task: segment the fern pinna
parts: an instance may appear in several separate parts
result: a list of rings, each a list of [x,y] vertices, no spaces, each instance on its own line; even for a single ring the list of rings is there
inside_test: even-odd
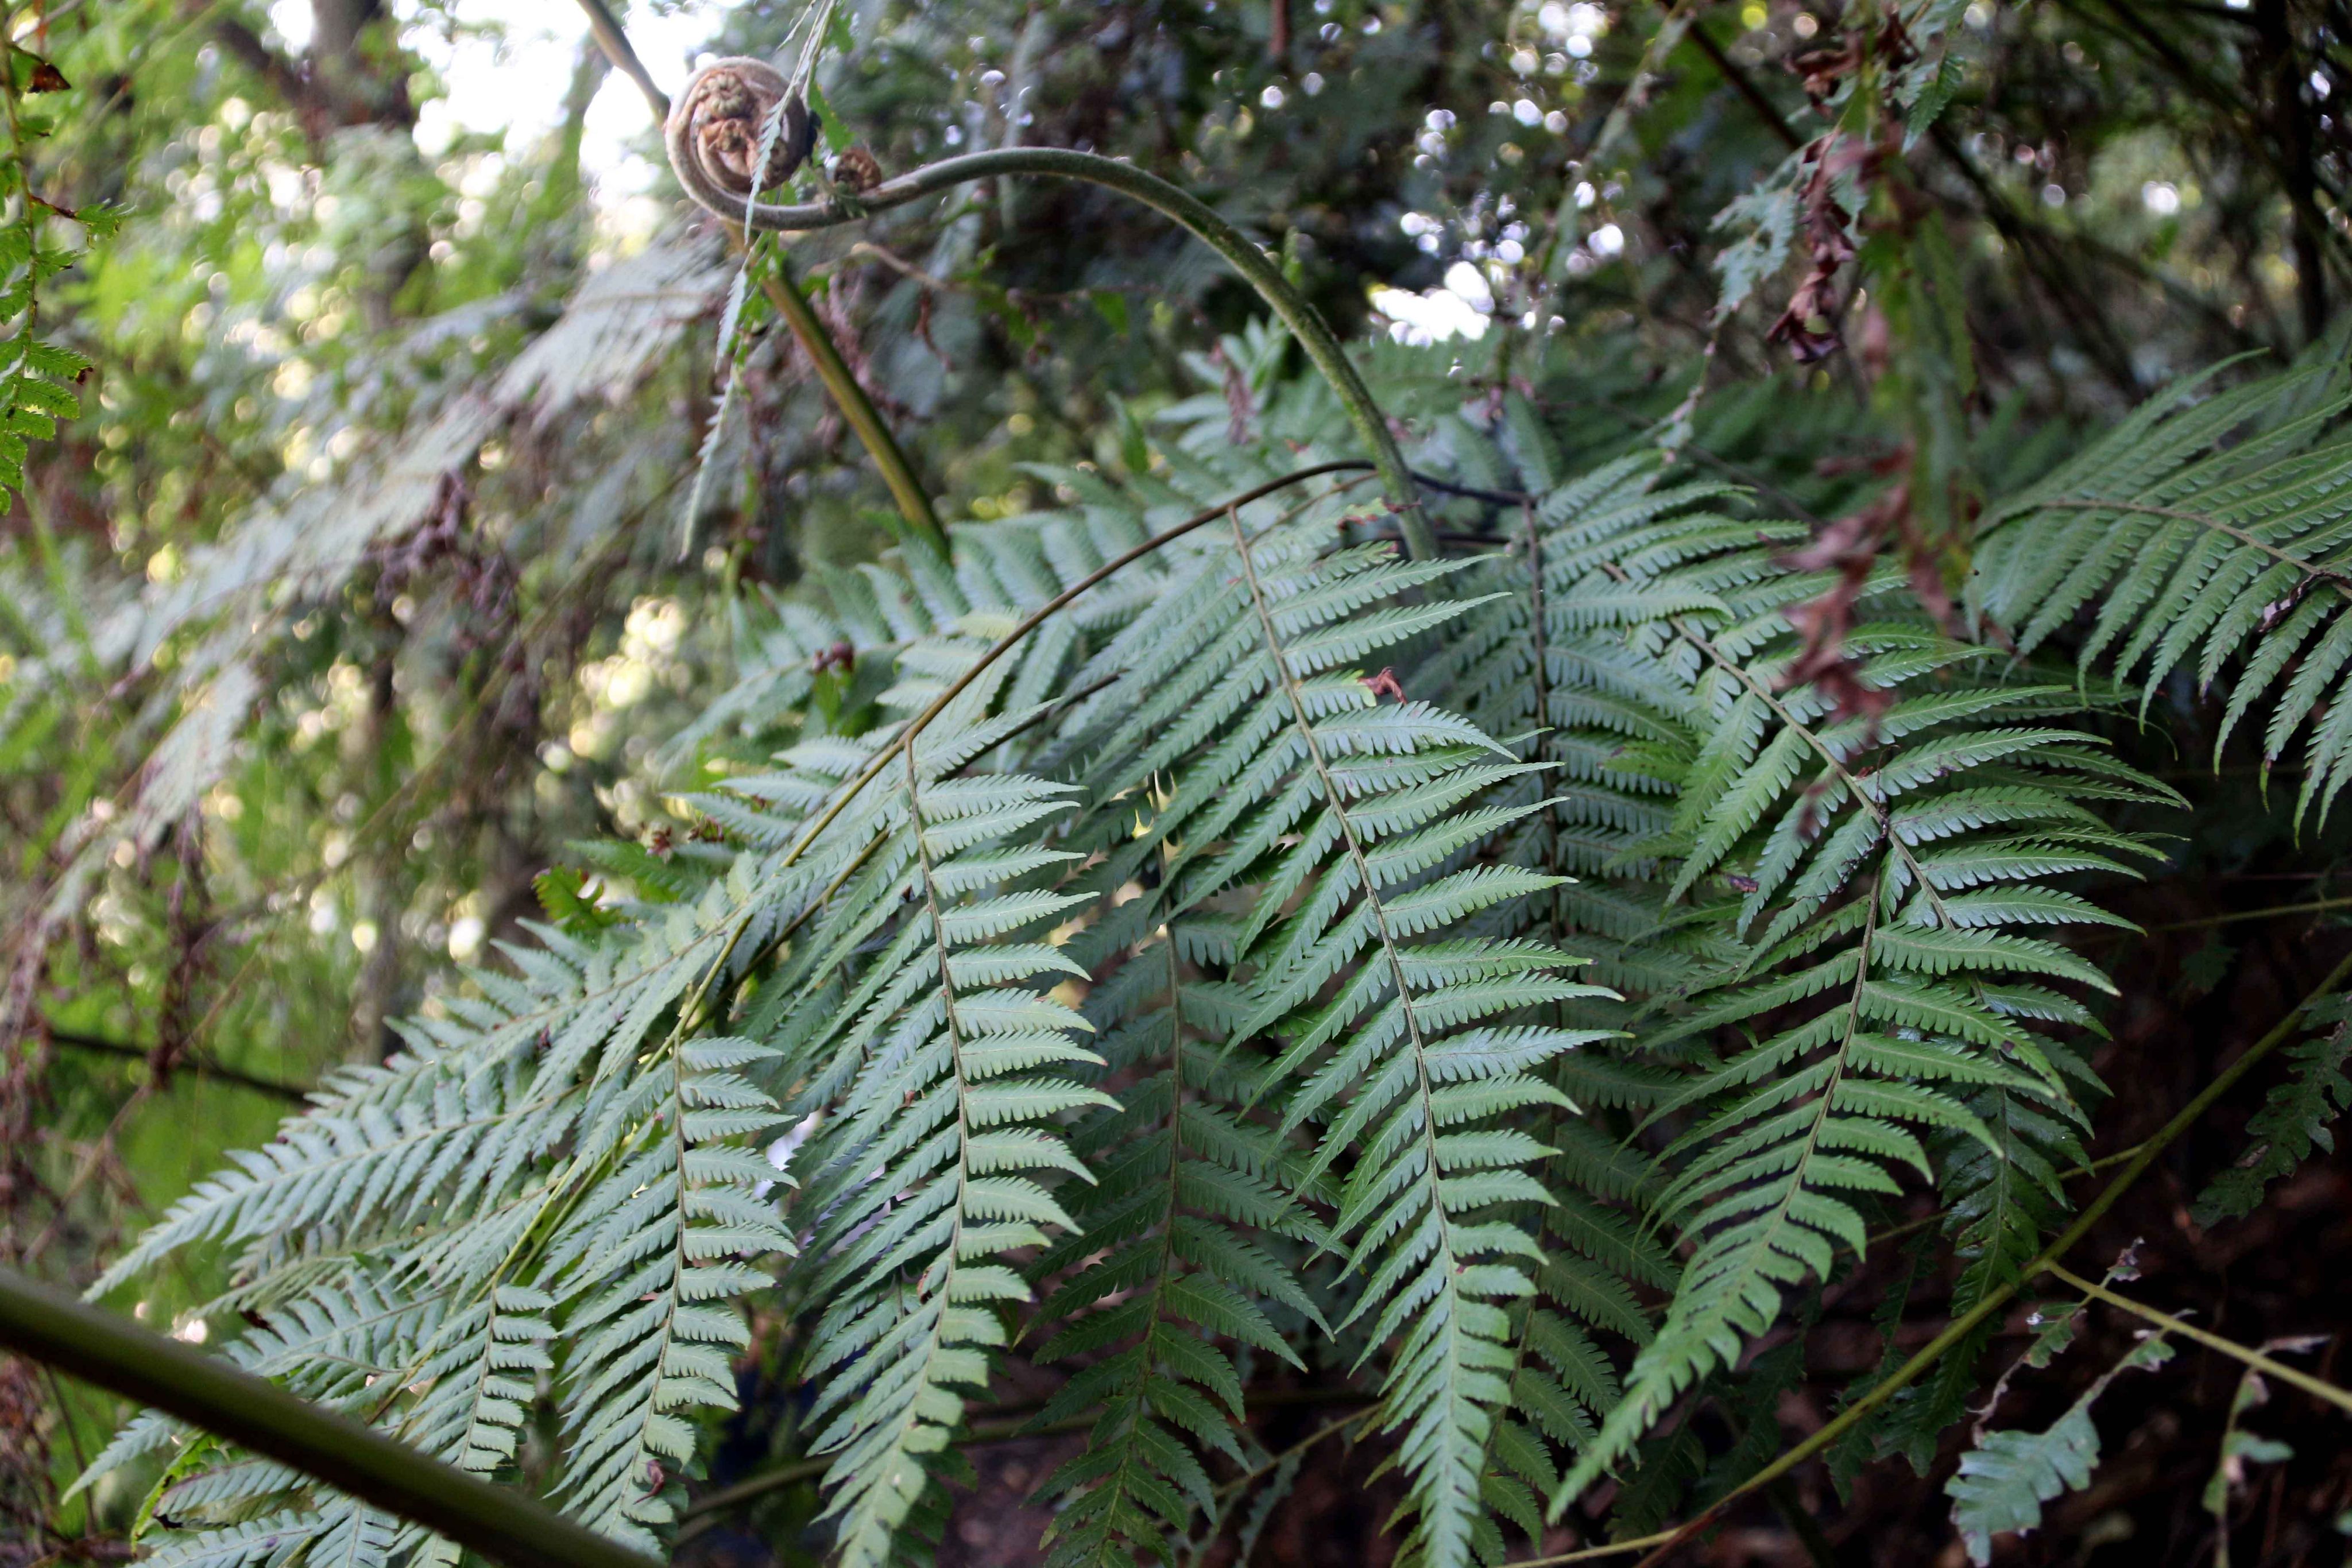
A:
[[[275,1144],[192,1195],[120,1265],[117,1280],[193,1241],[231,1241],[256,1335],[343,1334],[378,1376],[297,1382],[473,1469],[513,1478],[534,1420],[562,1434],[559,1460],[531,1470],[567,1508],[622,1538],[658,1541],[728,1420],[752,1305],[784,1322],[802,1443],[827,1467],[820,1529],[846,1563],[888,1563],[938,1535],[968,1420],[1012,1361],[1051,1386],[1035,1424],[1089,1423],[1086,1447],[1045,1480],[1056,1563],[1156,1558],[1225,1521],[1278,1461],[1259,1445],[1253,1396],[1286,1365],[1370,1406],[1350,1427],[1393,1456],[1413,1561],[1495,1563],[1635,1448],[1692,1384],[1728,1374],[1801,1293],[1867,1247],[1873,1216],[1913,1182],[1938,1185],[1967,1294],[2007,1281],[2059,1212],[2095,1082],[2070,1041],[2102,977],[2052,934],[2114,919],[2063,881],[2127,870],[2140,849],[2101,812],[2167,797],[2074,727],[2083,691],[1937,631],[1891,568],[1862,585],[1860,704],[1790,679],[1797,607],[1826,585],[1780,559],[1803,529],[1764,520],[1738,490],[1637,453],[1572,470],[1522,401],[1493,430],[1446,409],[1422,454],[1507,489],[1465,503],[1453,554],[1409,560],[1311,442],[1330,410],[1272,378],[1259,417],[1299,453],[1181,435],[1158,476],[1051,470],[1074,508],[958,528],[951,556],[918,544],[742,614],[740,679],[671,749],[707,786],[677,798],[699,829],[660,851],[605,844],[585,853],[623,896],[554,898],[565,917],[411,1031],[407,1055],[348,1075]],[[360,1563],[422,1560],[446,1549],[232,1453],[205,1450],[166,1476],[166,1560],[240,1562],[292,1535]],[[1677,1437],[1634,1480],[1662,1514],[1698,1469]],[[1401,402],[1443,403],[1444,377],[1404,357]],[[168,1427],[129,1428],[106,1465],[157,1451]],[[1172,411],[1177,426],[1225,418],[1223,402]]]

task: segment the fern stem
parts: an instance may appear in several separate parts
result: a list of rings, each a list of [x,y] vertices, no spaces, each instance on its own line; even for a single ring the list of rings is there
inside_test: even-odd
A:
[[[761,291],[793,332],[829,394],[866,450],[907,522],[944,549],[947,538],[927,492],[917,480],[906,455],[784,266],[779,256],[774,269],[761,276]],[[595,42],[613,66],[630,78],[646,99],[659,130],[670,117],[670,100],[655,81],[604,0],[579,0]],[[751,250],[741,225],[729,222],[728,232],[746,267],[752,264]]]
[[[2035,1278],[2076,1246],[2150,1167],[2159,1155],[2255,1066],[2294,1034],[2302,1013],[2352,976],[2352,955],[2347,955],[2289,1012],[2140,1147],[2128,1165],[2085,1208],[2074,1223],[2006,1283],[1991,1291],[1900,1366],[1828,1422],[1674,1531],[1634,1568],[1657,1568],[1674,1548],[1708,1526],[1733,1500],[1770,1483],[1835,1442],[1966,1339]]]
[[[1676,1531],[1670,1529],[1634,1538],[1570,1550],[1564,1552],[1508,1562],[1501,1568],[1557,1568],[1560,1565],[1595,1561],[1641,1551],[1675,1540]]]
[[[945,159],[884,182],[845,204],[835,201],[793,206],[743,201],[727,193],[703,188],[690,169],[678,170],[689,195],[710,210],[761,231],[799,232],[835,226],[957,186],[1013,174],[1032,174],[1093,184],[1142,203],[1178,224],[1221,255],[1263,298],[1295,336],[1340,402],[1381,474],[1409,552],[1417,559],[1434,559],[1438,543],[1386,420],[1336,335],[1258,245],[1213,209],[1171,183],[1117,160],[1067,149],[1006,148]]]
[[[944,552],[948,547],[947,533],[905,454],[779,256],[772,270],[761,275],[762,292],[789,326],[827,391],[867,451],[905,520]],[[730,225],[740,245],[745,242],[741,232]]]
[[[816,1456],[793,1460],[694,1500],[680,1514],[681,1527],[673,1544],[680,1545],[718,1525],[719,1514],[780,1489],[822,1477],[835,1462],[830,1456]],[[1090,1430],[1099,1417],[1085,1415],[1038,1427],[1019,1418],[973,1427],[949,1446],[958,1449],[1016,1441],[1068,1436]]]
[[[1371,1407],[1327,1423],[1285,1449],[1271,1455],[1264,1461],[1249,1468],[1217,1488],[1214,1496],[1222,1500],[1244,1489],[1258,1478],[1278,1468],[1288,1459],[1300,1456],[1327,1439],[1377,1415],[1380,1407],[1375,1403]]]
[[[523,1493],[490,1484],[211,1355],[125,1321],[8,1270],[0,1269],[0,1345],[194,1424],[252,1451],[292,1467],[361,1500],[419,1523],[509,1568],[659,1568],[650,1559],[545,1508]]]
[[[1791,1164],[1801,1176],[1791,1184],[1752,1242],[1741,1244],[1749,1250],[1771,1251],[1772,1235],[1790,1219],[1797,1198],[1806,1191],[1801,1174],[1816,1154],[1838,1090],[1846,1071],[1848,1051],[1861,1030],[1860,1003],[1871,979],[1871,961],[1881,895],[1881,881],[1874,875],[1864,891],[1864,922],[1858,948],[1854,982],[1849,993],[1843,1033],[1831,1071],[1813,1102],[1815,1115]],[[1696,1195],[1686,1200],[1680,1188],[1692,1178],[1687,1176],[1663,1192],[1649,1223],[1663,1224],[1688,1202],[1705,1201]]]
[[[2150,933],[2206,928],[2226,925],[2303,914],[2318,913],[2352,906],[2352,897],[2336,897],[2308,902],[2226,914],[2158,925],[2147,928]]]
[[[2144,1304],[2083,1278],[2053,1261],[2042,1265],[2046,1272],[2089,1297],[2161,1326],[2165,1332],[2178,1334],[2238,1360],[2249,1367],[2290,1385],[2348,1414],[2352,1414],[2352,1393],[2279,1363],[2259,1351],[2189,1323],[2174,1315]]]

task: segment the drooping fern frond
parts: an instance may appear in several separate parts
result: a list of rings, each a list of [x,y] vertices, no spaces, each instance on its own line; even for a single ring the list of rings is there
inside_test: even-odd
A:
[[[1078,900],[1036,884],[1067,857],[1025,845],[1031,829],[1068,809],[1064,789],[1011,773],[952,777],[1004,736],[1009,721],[941,725],[909,743],[861,789],[850,812],[876,846],[827,904],[826,917],[780,983],[799,1004],[782,1021],[782,1048],[809,1078],[801,1103],[822,1120],[793,1162],[806,1182],[795,1209],[810,1218],[813,1301],[823,1309],[804,1359],[818,1389],[812,1413],[817,1451],[834,1454],[829,1509],[845,1563],[885,1563],[937,1480],[932,1467],[1012,1331],[1005,1314],[1031,1291],[1007,1256],[1076,1228],[1050,1186],[1055,1176],[1087,1174],[1049,1124],[1062,1113],[1113,1101],[1071,1079],[1071,1067],[1102,1061],[1081,1042],[1092,1026],[1037,984],[1080,971],[1035,933]],[[798,767],[860,766],[874,742],[803,748]],[[970,707],[985,703],[986,685],[973,687]]]
[[[2343,998],[2330,997],[2305,1008],[2303,1017],[2315,1025],[2334,1027],[2286,1049],[2290,1076],[2273,1087],[2247,1124],[2248,1146],[2232,1166],[2217,1176],[2196,1199],[2191,1211],[2196,1223],[2208,1227],[2252,1213],[2272,1184],[2293,1174],[2316,1150],[2333,1152],[2335,1136],[2327,1124],[2352,1106],[2352,1016]]]
[[[2086,1487],[2100,1456],[2100,1437],[2091,1415],[2093,1406],[2117,1376],[2129,1370],[2151,1370],[2166,1364],[2173,1353],[2161,1335],[2146,1338],[2094,1383],[2053,1426],[2040,1432],[2008,1429],[1981,1434],[1977,1446],[1961,1455],[1958,1471],[1945,1489],[1954,1500],[1953,1516],[1971,1562],[1981,1568],[1992,1560],[1991,1538],[2000,1532],[2025,1532],[2041,1525],[2042,1505],[2069,1490]]]
[[[1147,1010],[1133,1010],[1136,978],[1098,991],[1122,1021],[1104,1040],[1107,1076],[1141,1069],[1144,1074],[1073,1136],[1073,1148],[1097,1178],[1071,1206],[1082,1230],[1038,1260],[1048,1278],[1078,1265],[1039,1309],[1039,1321],[1066,1324],[1035,1352],[1039,1362],[1076,1367],[1036,1419],[1045,1423],[1099,1409],[1086,1450],[1046,1479],[1040,1496],[1067,1500],[1048,1531],[1048,1563],[1127,1564],[1139,1549],[1161,1557],[1198,1511],[1214,1513],[1215,1490],[1197,1450],[1243,1461],[1236,1428],[1245,1416],[1241,1375],[1218,1340],[1228,1339],[1300,1365],[1275,1314],[1329,1330],[1288,1264],[1260,1238],[1318,1244],[1325,1233],[1290,1196],[1301,1158],[1235,1111],[1254,1088],[1200,1036],[1199,1002],[1189,1008],[1184,963],[1201,946],[1173,932],[1148,944],[1129,967],[1166,970],[1166,995]],[[1081,959],[1123,938],[1133,941],[1141,918],[1115,912],[1072,944]]]
[[[2338,698],[2352,647],[2352,445],[2334,432],[2347,401],[2335,367],[2322,361],[2221,392],[2210,392],[2212,371],[2168,389],[2029,489],[1999,504],[1984,519],[1969,600],[2028,653],[2081,618],[2087,622],[2078,656],[2140,686],[2143,709],[2175,670],[2192,671],[2199,689],[2227,691],[2216,752],[2259,706],[2267,705],[2262,744],[2265,772],[2301,737],[2305,747],[2296,815],[2325,812],[2352,776],[2352,713]]]
[[[310,1390],[464,1468],[496,1474],[508,1468],[541,1374],[552,1374],[559,1409],[574,1427],[566,1479],[574,1509],[606,1531],[642,1542],[670,1515],[673,1477],[691,1464],[697,1445],[682,1413],[734,1404],[728,1358],[747,1341],[734,1299],[767,1278],[754,1261],[792,1247],[760,1187],[777,1174],[738,1142],[777,1121],[773,1102],[735,1071],[767,1050],[708,1033],[703,997],[731,959],[745,915],[792,897],[789,869],[759,886],[746,859],[691,905],[588,942],[546,929],[541,948],[514,950],[519,976],[477,975],[481,999],[453,998],[449,1017],[409,1025],[410,1051],[381,1068],[348,1069],[315,1111],[288,1123],[278,1140],[197,1188],[147,1233],[100,1288],[174,1249],[208,1238],[238,1242],[248,1282],[238,1298],[282,1314],[313,1338],[369,1329],[366,1377]],[[362,1563],[382,1533],[342,1499],[315,1497],[310,1524]],[[272,1328],[250,1342],[258,1370],[315,1379],[284,1345],[291,1330]],[[447,1548],[404,1526],[386,1548],[447,1561]],[[257,1499],[259,1490],[215,1487],[215,1504]]]
[[[1776,567],[1770,552],[1790,532],[1664,507],[1546,540],[1551,612],[1567,628],[1607,633],[1674,680],[1643,706],[1689,740],[1642,747],[1641,764],[1670,777],[1677,792],[1670,823],[1638,847],[1662,864],[1667,899],[1731,942],[1733,950],[1652,997],[1634,1030],[1642,1051],[1687,1076],[1648,1108],[1648,1122],[1675,1127],[1649,1210],[1688,1250],[1666,1318],[1629,1374],[1625,1396],[1558,1491],[1565,1499],[1598,1479],[1691,1383],[1733,1363],[1742,1343],[1769,1329],[1798,1283],[1832,1275],[1839,1249],[1864,1250],[1870,1202],[1899,1191],[1899,1172],[1932,1175],[1931,1146],[1964,1142],[2003,1155],[1985,1119],[1990,1097],[2011,1096],[2043,1134],[2078,1117],[2074,1082],[2084,1070],[2041,1025],[2090,1021],[2049,979],[2109,989],[2095,967],[2018,926],[2101,917],[2048,879],[2078,872],[2128,870],[2116,856],[2137,849],[2080,804],[2117,791],[2140,800],[2163,796],[2047,718],[2073,706],[2066,689],[2003,682],[1987,653],[1949,642],[1924,624],[1890,578],[1865,586],[1866,622],[1849,642],[1888,701],[1883,713],[1842,715],[1821,691],[1785,679],[1795,636],[1784,612],[1825,584]],[[1979,1236],[1971,1272],[1996,1279],[2016,1264],[2015,1228]],[[2035,1161],[2048,1203],[2063,1201],[2047,1155]],[[1715,1042],[1732,1035],[1740,1048],[1718,1057]]]
[[[1367,1355],[1385,1350],[1383,1428],[1397,1433],[1412,1489],[1417,1554],[1435,1563],[1466,1563],[1486,1514],[1481,1493],[1496,1413],[1510,1397],[1509,1301],[1529,1293],[1541,1249],[1497,1208],[1545,1198],[1525,1166],[1549,1153],[1537,1140],[1496,1124],[1504,1113],[1562,1099],[1531,1070],[1600,1036],[1597,1031],[1488,1022],[1502,1014],[1596,994],[1556,977],[1573,959],[1543,944],[1491,945],[1426,939],[1501,903],[1551,886],[1555,879],[1520,867],[1457,863],[1462,854],[1528,810],[1471,805],[1481,790],[1524,768],[1468,724],[1412,700],[1381,708],[1357,677],[1333,670],[1374,646],[1460,613],[1459,601],[1347,612],[1436,574],[1360,550],[1318,559],[1288,541],[1251,542],[1236,522],[1222,689],[1196,709],[1202,727],[1233,713],[1238,729],[1210,753],[1233,779],[1214,814],[1181,824],[1195,839],[1187,851],[1214,880],[1228,867],[1263,862],[1231,940],[1246,985],[1236,1042],[1271,1032],[1281,1044],[1273,1070],[1298,1079],[1282,1114],[1286,1130],[1320,1124],[1315,1166],[1342,1172],[1333,1230],[1347,1240],[1350,1298],[1341,1324],[1362,1323]],[[1169,873],[1181,886],[1187,855]]]

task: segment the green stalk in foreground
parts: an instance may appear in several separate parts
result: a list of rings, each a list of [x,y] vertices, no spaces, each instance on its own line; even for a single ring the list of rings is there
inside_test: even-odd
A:
[[[191,1346],[161,1335],[5,1269],[0,1269],[0,1346],[193,1423],[257,1454],[283,1462],[366,1503],[421,1524],[509,1568],[660,1568],[659,1563],[544,1507],[522,1493],[486,1482]]]
[[[761,290],[795,336],[822,382],[873,460],[903,517],[945,554],[949,549],[948,536],[903,451],[795,282],[780,256],[773,269],[761,277]],[[731,224],[730,229],[745,253],[744,266],[759,265],[749,254],[749,238]]]

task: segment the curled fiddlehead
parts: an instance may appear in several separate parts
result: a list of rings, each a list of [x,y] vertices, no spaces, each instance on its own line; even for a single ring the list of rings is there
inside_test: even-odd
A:
[[[816,119],[782,73],[761,60],[739,57],[718,59],[697,72],[677,101],[664,128],[667,156],[681,184],[698,204],[733,221],[742,222],[756,193],[779,189],[807,158],[814,143]],[[770,150],[765,170],[759,168],[769,120],[781,102],[784,118]]]
[[[1122,162],[1069,149],[1016,147],[944,159],[849,194],[804,204],[777,204],[754,194],[752,176],[768,116],[791,89],[784,75],[759,60],[730,57],[697,73],[664,128],[668,156],[682,187],[700,206],[748,230],[789,233],[834,226],[964,183],[1020,173],[1087,183],[1140,202],[1181,225],[1223,256],[1285,323],[1335,392],[1375,463],[1409,553],[1425,559],[1437,554],[1435,537],[1386,420],[1329,328],[1258,244],[1205,204],[1168,182]],[[757,182],[760,195],[776,189],[805,158],[814,141],[814,119],[796,94],[789,99],[771,164]]]

